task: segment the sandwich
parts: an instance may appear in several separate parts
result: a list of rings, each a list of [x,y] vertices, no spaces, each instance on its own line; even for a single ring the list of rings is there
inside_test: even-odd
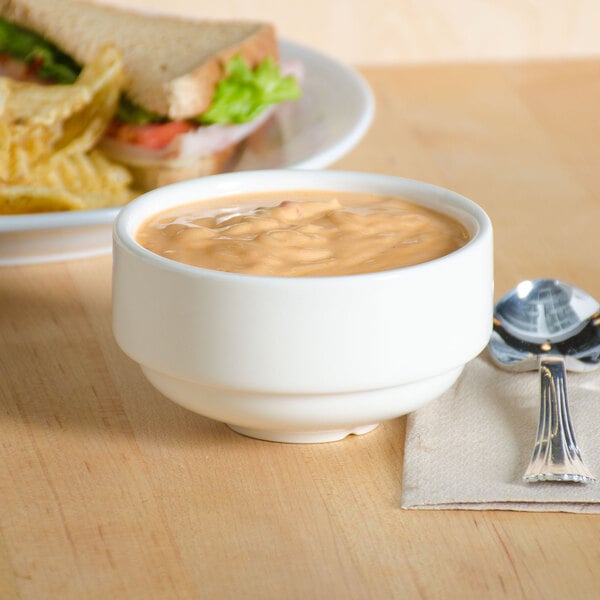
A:
[[[122,52],[125,78],[118,109],[100,144],[101,149],[112,159],[123,164],[132,172],[137,189],[149,189],[183,179],[217,173],[225,169],[245,139],[268,119],[278,104],[299,97],[298,71],[287,72],[279,66],[277,40],[272,25],[259,22],[186,19],[154,13],[135,12],[78,0],[0,0],[0,75],[49,83],[73,84],[83,67],[107,44],[115,45]]]

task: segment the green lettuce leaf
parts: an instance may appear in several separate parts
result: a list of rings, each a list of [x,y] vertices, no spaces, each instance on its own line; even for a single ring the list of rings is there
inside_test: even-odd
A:
[[[23,61],[28,64],[34,64],[38,65],[37,74],[44,79],[63,84],[72,84],[82,69],[67,55],[62,52],[55,46],[40,36],[26,29],[0,18],[0,53],[5,52],[15,58]]]
[[[289,100],[297,99],[301,94],[299,86],[294,76],[283,76],[274,60],[270,58],[265,59],[252,71],[241,56],[234,56],[225,66],[225,78],[219,82],[213,100],[207,111],[196,119],[202,124],[223,123],[242,123],[250,121],[257,117],[270,105]]]
[[[134,103],[124,94],[122,94],[120,100],[117,110],[116,116],[120,121],[133,124],[140,125],[151,123],[159,123],[168,121],[168,119],[156,113],[154,113]]]

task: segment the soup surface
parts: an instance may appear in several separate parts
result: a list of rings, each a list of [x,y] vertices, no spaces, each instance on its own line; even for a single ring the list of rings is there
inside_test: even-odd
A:
[[[235,196],[183,205],[153,216],[142,225],[137,233],[137,241],[152,252],[179,262],[214,270],[259,275],[299,277],[304,276],[333,276],[383,271],[425,262],[448,254],[464,245],[470,237],[463,225],[448,216],[399,198],[359,193],[319,191],[302,192],[288,191]]]

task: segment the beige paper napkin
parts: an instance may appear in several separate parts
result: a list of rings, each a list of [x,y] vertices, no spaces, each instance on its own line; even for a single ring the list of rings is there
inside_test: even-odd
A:
[[[600,370],[581,374],[569,372],[567,376],[570,409],[575,435],[585,463],[599,481],[592,484],[560,482],[525,482],[521,479],[529,461],[536,434],[539,409],[539,377],[537,373],[508,373],[495,368],[485,351],[466,366],[458,382],[441,397],[408,416],[404,460],[402,507],[412,509],[492,509],[534,511],[561,511],[581,513],[600,513]]]

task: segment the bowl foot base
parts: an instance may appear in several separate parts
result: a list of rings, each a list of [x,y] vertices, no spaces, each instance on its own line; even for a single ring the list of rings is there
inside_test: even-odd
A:
[[[262,440],[277,442],[292,443],[321,443],[339,441],[350,435],[363,435],[375,429],[379,423],[363,425],[348,429],[317,431],[275,431],[247,428],[229,424],[227,425],[234,431],[245,436]]]

